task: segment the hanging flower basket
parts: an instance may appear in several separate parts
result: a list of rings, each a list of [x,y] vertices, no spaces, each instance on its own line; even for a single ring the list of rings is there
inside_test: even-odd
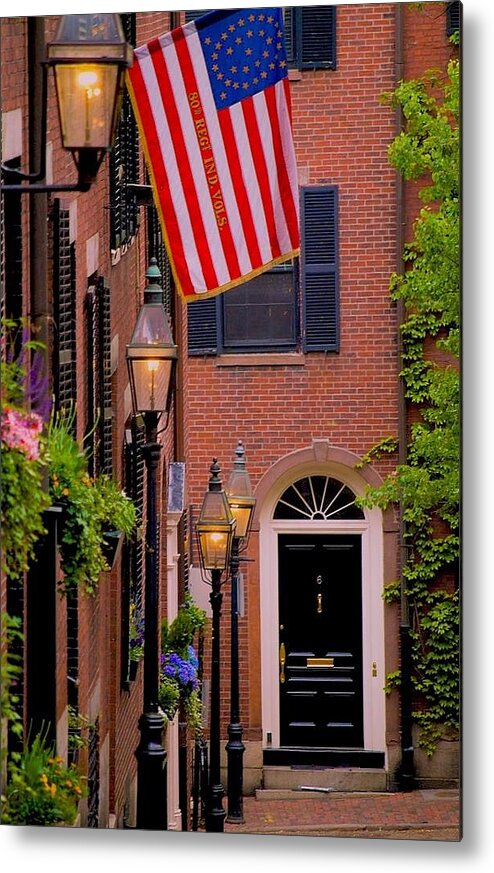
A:
[[[124,538],[124,532],[118,530],[104,531],[102,550],[104,556],[110,568],[112,570],[120,554]]]

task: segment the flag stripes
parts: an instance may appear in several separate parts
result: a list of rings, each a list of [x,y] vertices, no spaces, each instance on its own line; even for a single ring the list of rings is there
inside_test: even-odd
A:
[[[141,129],[154,192],[177,288],[186,301],[221,292],[298,253],[299,241],[297,176],[291,129],[291,111],[288,78],[282,73],[274,83],[228,105],[217,107],[218,95],[213,92],[207,58],[203,52],[204,27],[200,35],[194,21],[136,49],[128,76],[129,88]],[[231,10],[215,17],[221,32],[241,14],[258,10]],[[216,77],[231,85],[224,52],[222,73]]]

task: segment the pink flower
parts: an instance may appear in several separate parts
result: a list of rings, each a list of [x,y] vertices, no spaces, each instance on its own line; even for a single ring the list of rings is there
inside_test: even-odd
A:
[[[43,426],[43,420],[35,413],[27,413],[8,407],[4,407],[2,411],[1,434],[1,440],[9,449],[16,449],[22,452],[27,456],[28,460],[37,460],[40,456],[39,438],[41,434]]]

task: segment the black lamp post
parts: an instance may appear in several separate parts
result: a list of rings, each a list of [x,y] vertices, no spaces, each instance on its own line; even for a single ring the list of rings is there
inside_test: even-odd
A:
[[[196,525],[203,576],[206,582],[211,585],[210,599],[212,612],[211,708],[210,724],[209,781],[205,812],[205,826],[207,832],[223,832],[226,813],[223,807],[224,788],[221,782],[220,765],[220,625],[222,596],[221,585],[221,577],[223,572],[228,569],[229,565],[235,522],[219,476],[221,470],[215,457],[210,468],[209,488],[204,498],[199,519]]]
[[[163,291],[158,281],[162,276],[153,258],[146,274],[148,284],[131,341],[126,350],[134,413],[143,415],[146,432],[146,443],[143,449],[147,474],[147,519],[146,524],[144,642],[144,707],[139,722],[141,737],[136,753],[138,764],[137,799],[137,827],[142,829],[167,830],[166,752],[162,744],[164,718],[158,705],[160,663],[159,658],[159,526],[157,514],[157,473],[159,468],[161,448],[157,435],[158,422],[162,414],[166,414],[166,427],[173,386],[172,376],[177,352],[172,336],[169,318],[163,306]]]
[[[255,503],[250,480],[245,464],[245,452],[243,444],[239,439],[236,451],[236,457],[226,490],[230,507],[237,524],[233,540],[230,564],[231,584],[231,663],[230,686],[230,722],[228,726],[227,759],[227,787],[228,805],[227,822],[240,823],[244,822],[243,809],[243,755],[245,747],[242,741],[242,726],[240,722],[239,691],[239,665],[238,616],[240,552],[245,549],[249,537]]]
[[[9,182],[0,186],[1,191],[15,191],[19,193],[45,193],[57,191],[88,191],[95,179],[100,166],[113,141],[124,87],[125,70],[132,65],[133,48],[126,42],[119,14],[81,14],[62,16],[55,39],[47,45],[47,56],[42,65],[42,88],[40,166],[36,171],[27,173],[2,166],[2,170]],[[47,68],[53,66],[63,147],[71,152],[78,171],[77,184],[38,184],[46,175]],[[19,179],[19,184],[13,183],[12,179]]]

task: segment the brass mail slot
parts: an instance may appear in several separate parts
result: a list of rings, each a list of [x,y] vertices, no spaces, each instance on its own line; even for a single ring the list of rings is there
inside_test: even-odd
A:
[[[315,667],[315,668],[319,667],[334,668],[334,658],[330,657],[328,658],[307,658],[307,667]]]

